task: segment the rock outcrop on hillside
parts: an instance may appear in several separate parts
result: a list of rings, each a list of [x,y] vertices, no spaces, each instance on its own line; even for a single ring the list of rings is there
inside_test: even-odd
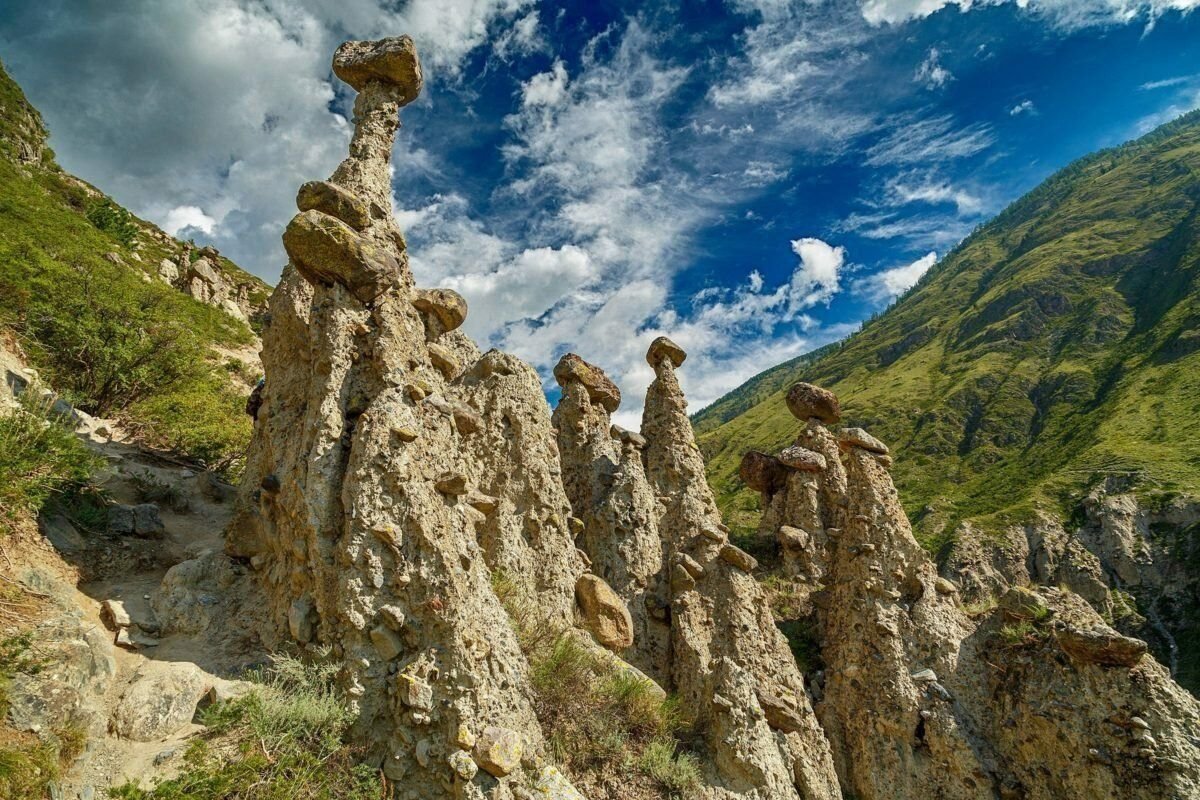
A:
[[[580,797],[551,760],[523,635],[568,632],[593,639],[615,666],[676,695],[693,725],[702,778],[693,796],[717,799],[951,798],[1127,796],[1142,798],[1191,797],[1200,787],[1200,755],[1194,739],[1200,708],[1134,640],[1117,633],[1071,592],[1011,590],[997,609],[974,619],[913,537],[888,472],[888,446],[860,428],[828,429],[842,413],[833,394],[802,384],[788,394],[788,405],[804,424],[796,443],[779,454],[748,454],[742,473],[764,493],[764,537],[784,548],[786,569],[812,596],[824,670],[809,687],[774,620],[752,556],[731,543],[708,484],[676,372],[687,356],[667,338],[655,340],[646,357],[657,375],[648,392],[640,435],[612,426],[621,392],[599,368],[570,353],[554,369],[563,394],[551,417],[536,371],[512,355],[480,351],[460,330],[467,303],[452,291],[415,287],[402,236],[390,212],[390,161],[400,108],[418,95],[423,77],[412,42],[403,37],[342,45],[333,70],[359,92],[350,154],[328,181],[305,184],[283,240],[291,261],[272,299],[262,354],[266,377],[227,551],[248,561],[267,600],[267,646],[294,647],[335,658],[356,719],[353,734],[400,799]],[[509,618],[515,601],[533,620]]]
[[[964,612],[957,585],[941,577],[912,534],[888,472],[892,459],[883,443],[855,427],[832,434],[818,417],[809,415],[796,445],[775,456],[748,453],[743,472],[760,476],[764,459],[772,459],[779,476],[762,484],[766,512],[760,536],[777,538],[784,553],[783,568],[809,587],[815,607],[822,662],[816,712],[833,748],[842,789],[860,798],[1037,798],[1108,797],[1183,798],[1200,791],[1199,706],[1146,651],[1145,643],[1114,631],[1079,595],[1067,588],[1053,590],[1009,589],[997,607],[973,617]],[[807,443],[826,458],[823,470],[813,468],[816,459],[791,452]],[[837,440],[840,457],[820,443]],[[1079,576],[1079,587],[1092,585]]]

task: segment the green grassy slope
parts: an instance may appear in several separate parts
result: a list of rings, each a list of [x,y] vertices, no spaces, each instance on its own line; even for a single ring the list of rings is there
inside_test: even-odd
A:
[[[764,373],[696,416],[694,421],[709,464],[709,475],[728,517],[743,527],[755,524],[758,499],[737,480],[737,465],[746,448],[777,449],[788,443],[799,426],[784,406],[783,393],[794,380],[812,381],[839,393],[848,423],[864,425],[899,451],[894,472],[903,500],[924,541],[935,550],[961,519],[975,519],[986,527],[1023,516],[1036,504],[1068,515],[1083,490],[1107,474],[1128,473],[1137,477],[1140,492],[1200,494],[1200,115],[1197,111],[1132,143],[1094,154],[1064,169],[970,236],[893,307],[838,346]]]
[[[16,84],[0,66],[0,326],[13,331],[44,378],[85,412],[118,417],[142,430],[149,439],[219,465],[239,454],[250,431],[242,400],[224,371],[229,367],[214,355],[214,347],[237,348],[255,341],[248,325],[167,285],[156,276],[161,259],[178,257],[185,247],[149,223],[139,220],[89,185],[61,171],[45,144],[46,132],[39,115]],[[269,288],[226,260],[219,266],[238,281],[251,282],[264,299]]]

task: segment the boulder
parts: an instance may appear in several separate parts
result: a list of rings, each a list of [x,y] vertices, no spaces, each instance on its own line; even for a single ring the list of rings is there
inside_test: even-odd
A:
[[[107,599],[101,603],[101,619],[110,629],[115,631],[127,627],[132,624],[130,616],[121,601],[112,599]]]
[[[630,647],[634,642],[632,618],[626,605],[604,580],[594,574],[584,573],[576,582],[576,598],[586,625],[601,645],[615,651]]]
[[[311,181],[302,185],[297,194],[297,207],[301,212],[313,210],[329,215],[345,223],[356,230],[363,230],[370,224],[370,216],[367,204],[351,192],[336,184],[326,181]]]
[[[778,460],[784,465],[800,471],[817,472],[823,471],[827,465],[826,459],[823,455],[796,445],[786,448],[779,453]]]
[[[830,391],[808,383],[801,382],[793,385],[786,394],[786,405],[793,416],[802,421],[815,418],[826,424],[835,424],[841,420],[841,410],[838,398]]]
[[[436,288],[432,289],[418,289],[413,292],[412,305],[429,319],[435,320],[440,327],[439,334],[455,330],[463,324],[468,312],[467,302],[461,295],[451,289]]]
[[[1147,643],[1135,638],[1124,636],[1105,626],[1097,626],[1090,628],[1081,628],[1067,625],[1056,628],[1055,635],[1060,647],[1069,655],[1082,662],[1108,666],[1131,667],[1135,666],[1147,652]]]
[[[663,358],[668,358],[676,368],[683,364],[686,357],[685,351],[666,336],[660,336],[653,341],[647,353],[647,361],[652,367],[656,367]]]
[[[147,661],[140,667],[125,690],[113,712],[111,723],[112,732],[123,738],[144,742],[159,740],[174,734],[191,721],[198,703],[208,690],[211,682],[195,664],[184,662]]]
[[[165,532],[165,527],[160,517],[158,505],[151,503],[146,503],[133,506],[134,532],[140,536],[153,536]]]
[[[334,217],[316,210],[299,213],[289,224],[283,235],[283,243],[289,257],[301,275],[312,284],[342,283],[360,302],[370,303],[383,292],[397,285],[400,281],[401,267],[395,256],[370,239],[360,234],[348,225]]]
[[[479,766],[491,775],[498,778],[509,775],[520,765],[523,748],[522,738],[517,732],[507,728],[496,726],[487,726],[477,738],[473,754],[475,761]]]
[[[118,504],[108,508],[107,529],[109,534],[122,536],[131,535],[135,532],[134,514],[132,506]]]
[[[749,451],[743,456],[739,469],[739,477],[751,489],[767,494],[775,493],[784,483],[783,465],[776,457],[759,451]]]
[[[583,385],[591,401],[600,405],[611,414],[617,410],[621,401],[621,394],[618,388],[601,369],[587,362],[575,354],[568,353],[561,358],[555,367],[553,374],[558,384],[564,388],[572,381],[578,381]]]
[[[887,455],[890,451],[884,443],[861,428],[855,427],[851,428],[844,428],[838,432],[838,443],[841,448],[859,447],[869,452],[879,455]]]
[[[402,105],[409,103],[419,95],[423,82],[422,71],[413,41],[408,35],[372,41],[351,41],[343,43],[335,53],[333,63],[334,74],[360,93],[370,81],[378,81],[398,89]]]

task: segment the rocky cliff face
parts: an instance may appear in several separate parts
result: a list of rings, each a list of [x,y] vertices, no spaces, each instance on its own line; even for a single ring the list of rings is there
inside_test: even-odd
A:
[[[611,426],[621,393],[600,369],[570,354],[554,370],[563,395],[552,417],[533,368],[497,350],[482,354],[460,330],[467,304],[452,291],[416,288],[390,207],[389,163],[400,109],[421,91],[421,70],[410,38],[343,44],[333,70],[359,92],[350,154],[329,180],[301,187],[297,215],[283,236],[291,261],[272,299],[263,353],[266,382],[227,551],[248,560],[268,601],[268,646],[292,646],[336,658],[368,762],[383,769],[397,798],[581,796],[551,765],[523,639],[498,588],[519,597],[539,635],[566,631],[608,650],[624,672],[676,695],[694,727],[703,780],[693,796],[708,798],[1036,798],[1097,796],[1186,797],[1200,790],[1199,709],[1137,641],[1118,634],[1071,592],[1011,590],[999,608],[975,619],[916,542],[891,482],[887,446],[859,428],[830,431],[841,415],[836,397],[813,386],[796,386],[787,403],[804,425],[795,444],[777,455],[750,453],[742,474],[764,494],[764,538],[781,543],[789,572],[813,600],[824,668],[808,686],[774,620],[751,556],[731,543],[709,487],[676,374],[686,354],[667,339],[655,340],[647,357],[657,376],[648,393],[641,435]]]

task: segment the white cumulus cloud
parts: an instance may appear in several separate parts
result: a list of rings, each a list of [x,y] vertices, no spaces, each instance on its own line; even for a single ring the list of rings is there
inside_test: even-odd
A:
[[[886,269],[853,281],[851,288],[853,292],[864,296],[874,303],[881,304],[889,303],[914,286],[920,279],[937,261],[936,251],[929,253],[907,265]]]

